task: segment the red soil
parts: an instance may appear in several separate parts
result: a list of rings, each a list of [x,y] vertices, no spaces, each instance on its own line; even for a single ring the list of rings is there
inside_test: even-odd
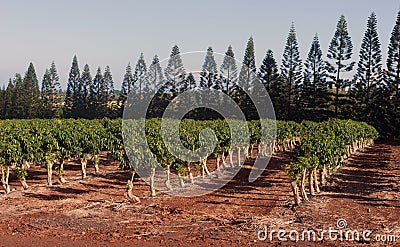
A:
[[[29,169],[28,183],[31,189],[24,191],[14,176],[11,177],[11,187],[17,189],[8,195],[0,195],[0,246],[182,246],[207,246],[213,244],[219,246],[351,246],[356,245],[365,246],[365,243],[332,241],[314,242],[281,242],[276,239],[261,241],[257,239],[257,232],[265,226],[280,230],[326,229],[336,226],[337,219],[346,219],[349,229],[372,230],[374,235],[396,233],[398,238],[397,243],[370,242],[374,246],[395,246],[400,244],[400,202],[399,198],[400,164],[400,145],[395,143],[381,143],[365,149],[357,153],[331,177],[321,193],[298,207],[293,207],[290,182],[284,167],[289,161],[288,155],[282,153],[273,157],[263,175],[253,183],[248,183],[248,175],[252,166],[248,165],[243,167],[238,175],[224,187],[210,194],[192,198],[173,197],[161,193],[154,198],[148,197],[150,188],[142,181],[136,178],[134,192],[143,201],[139,204],[131,204],[124,197],[125,184],[130,175],[126,172],[117,170],[118,164],[109,160],[103,155],[101,159],[101,174],[96,176],[90,173],[94,168],[89,167],[89,177],[85,180],[80,180],[80,164],[69,161],[65,167],[65,177],[68,182],[62,185],[46,186],[47,170],[41,167],[33,167]]]

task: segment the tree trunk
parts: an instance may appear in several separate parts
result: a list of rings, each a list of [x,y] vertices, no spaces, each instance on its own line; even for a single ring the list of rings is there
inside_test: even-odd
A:
[[[59,181],[61,184],[65,183],[66,181],[64,177],[63,176],[64,168],[63,170],[64,165],[64,161],[61,161],[60,168],[58,169],[60,169],[58,173]]]
[[[227,167],[226,162],[226,157],[223,153],[222,156],[222,168],[225,169]]]
[[[220,162],[221,158],[219,157],[217,157],[216,160],[216,168],[219,173],[221,171],[220,166]]]
[[[29,187],[27,183],[25,178],[21,178],[23,179],[20,179],[20,183],[22,184],[24,190],[30,189],[29,188]]]
[[[8,183],[9,173],[9,167],[7,167],[7,171],[6,169],[5,171],[3,165],[1,169],[2,174],[1,178],[2,184],[6,194],[9,194],[10,192],[10,187]]]
[[[230,166],[233,167],[234,167],[233,158],[233,150],[229,150],[229,154]]]
[[[203,159],[203,166],[205,171],[207,175],[210,175],[210,173],[207,166],[207,157]]]
[[[189,177],[191,183],[193,184],[194,182],[193,174],[192,174],[190,166],[190,162],[188,162],[188,166],[187,166]]]
[[[268,150],[268,155],[271,155],[272,156],[274,152],[274,150],[276,143],[275,141],[274,141],[270,143],[269,152]]]
[[[317,171],[315,168],[313,171],[314,179],[314,183],[315,191],[316,193],[320,193],[319,183]]]
[[[294,201],[295,205],[299,205],[301,203],[300,194],[299,196],[299,191],[297,183],[297,181],[292,181],[291,184],[294,197]]]
[[[313,169],[309,171],[309,187],[310,193],[313,197],[315,195],[314,182],[314,169]]]
[[[127,183],[127,189],[125,195],[130,201],[135,203],[139,203],[141,202],[139,198],[133,194],[133,184],[132,180],[128,180]]]
[[[170,182],[170,165],[167,165],[166,176],[167,177],[165,183],[166,186],[168,190],[172,191],[173,190]]]
[[[154,182],[155,172],[155,168],[154,166],[151,170],[150,179],[150,187],[151,193],[149,194],[153,197],[157,196],[156,195],[156,190]]]
[[[302,172],[301,185],[300,183],[301,187],[301,194],[303,199],[307,201],[309,200],[307,194],[305,190],[305,186],[306,178],[307,169],[304,169],[303,174]]]
[[[327,170],[326,166],[324,163],[322,170],[321,169],[320,180],[320,184],[323,186],[325,186],[326,182]]]
[[[87,164],[87,160],[86,158],[82,158],[80,159],[81,163],[82,177],[82,179],[85,179],[87,177],[86,170]]]
[[[180,175],[179,179],[179,183],[181,188],[183,188],[185,185],[184,181],[184,177],[181,177]]]
[[[94,157],[94,161],[96,162],[94,162],[95,174],[99,174],[100,171],[99,170],[98,155],[97,154],[92,157]]]
[[[48,186],[52,186],[52,175],[53,161],[49,161],[51,160],[47,161],[47,165],[48,179]]]
[[[240,168],[241,164],[241,151],[239,146],[237,149],[237,157],[238,165]]]

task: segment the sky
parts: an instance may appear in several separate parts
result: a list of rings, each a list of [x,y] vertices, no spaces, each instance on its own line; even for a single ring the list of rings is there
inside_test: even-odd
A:
[[[116,89],[120,88],[126,65],[130,62],[134,66],[142,51],[147,63],[151,63],[152,57],[156,54],[162,59],[168,58],[172,47],[177,44],[182,52],[205,51],[211,45],[216,53],[225,53],[228,45],[232,45],[236,58],[242,60],[247,40],[251,35],[254,39],[257,67],[260,65],[267,49],[272,49],[280,66],[284,46],[291,22],[295,24],[302,60],[306,59],[314,34],[318,33],[325,59],[329,43],[334,33],[339,16],[344,14],[348,23],[349,32],[353,42],[354,50],[353,60],[358,61],[358,51],[360,47],[368,16],[374,11],[378,18],[378,27],[385,65],[388,42],[400,7],[399,0],[337,0],[333,1],[319,0],[289,0],[271,1],[207,0],[196,1],[172,0],[168,1],[156,0],[149,1],[125,0],[80,0],[57,1],[43,0],[30,1],[20,0],[0,0],[0,86],[7,85],[8,79],[16,73],[25,73],[30,62],[34,63],[40,83],[46,68],[55,60],[60,77],[61,86],[65,89],[73,56],[77,55],[80,69],[87,63],[90,67],[93,75],[99,65],[103,70],[106,65],[110,66]]]

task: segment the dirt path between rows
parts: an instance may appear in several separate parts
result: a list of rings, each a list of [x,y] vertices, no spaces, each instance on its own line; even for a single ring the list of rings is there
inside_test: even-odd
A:
[[[135,182],[135,194],[143,198],[141,204],[128,204],[123,195],[126,181],[130,178],[128,173],[116,169],[118,165],[111,162],[103,156],[101,162],[102,173],[98,176],[90,175],[88,179],[80,181],[79,163],[70,162],[65,166],[68,183],[51,187],[45,186],[46,170],[39,167],[30,168],[28,182],[31,187],[28,191],[21,191],[20,185],[15,181],[10,184],[17,190],[6,196],[0,194],[0,246],[180,246],[207,246],[213,244],[219,246],[348,246],[356,245],[396,246],[395,242],[370,242],[310,241],[287,242],[276,239],[261,241],[257,238],[258,231],[265,228],[280,230],[328,229],[335,226],[338,220],[343,219],[347,221],[346,229],[372,230],[373,234],[388,235],[400,230],[400,203],[399,196],[400,168],[400,146],[395,143],[380,143],[359,152],[354,156],[330,178],[327,186],[323,188],[323,192],[297,208],[293,207],[289,179],[284,169],[289,160],[287,154],[280,154],[274,157],[261,177],[255,183],[249,183],[247,178],[252,166],[245,166],[236,177],[221,189],[210,194],[191,198],[180,198],[161,194],[154,198],[148,197],[148,186],[138,179]],[[396,245],[400,245],[400,237]]]

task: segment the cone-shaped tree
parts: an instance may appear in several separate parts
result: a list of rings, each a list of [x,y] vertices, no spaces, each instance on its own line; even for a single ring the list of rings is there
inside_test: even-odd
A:
[[[391,34],[388,50],[387,66],[388,72],[388,86],[390,90],[392,96],[394,96],[395,105],[398,106],[400,105],[400,12],[399,10],[397,17],[395,25]]]
[[[133,77],[134,84],[136,85],[138,91],[137,92],[141,95],[143,91],[144,85],[143,85],[147,70],[147,67],[145,62],[143,53],[141,53],[136,65]]]
[[[22,94],[21,96],[23,100],[22,102],[24,110],[24,114],[21,116],[24,118],[29,118],[29,119],[38,117],[39,110],[40,104],[40,93],[37,76],[36,75],[35,69],[32,63],[30,63],[30,64],[23,80],[22,89]]]
[[[300,58],[300,54],[297,41],[295,27],[293,23],[290,28],[286,43],[284,50],[281,68],[281,74],[284,81],[286,94],[281,96],[287,98],[286,101],[287,105],[285,106],[288,112],[289,117],[292,111],[292,107],[296,108],[299,106],[300,96],[300,88],[302,80],[302,62]]]
[[[159,59],[157,54],[153,58],[152,62],[146,74],[144,89],[144,92],[148,94],[154,94],[158,92],[161,88],[164,83],[164,78],[160,64],[160,63]]]
[[[217,65],[214,58],[213,51],[212,47],[208,47],[205,59],[200,74],[200,87],[203,88],[212,88],[217,81]]]
[[[354,76],[351,90],[351,94],[358,104],[357,110],[363,115],[367,115],[365,111],[369,106],[371,102],[371,92],[375,90],[382,82],[382,56],[379,38],[377,30],[377,21],[375,13],[372,13],[368,19],[367,26],[362,42],[359,54],[359,59],[357,68],[357,72]]]
[[[256,72],[255,59],[255,53],[253,37],[251,36],[248,41],[246,47],[241,69],[239,75],[238,81],[238,85],[243,89],[248,91],[251,90],[253,82],[255,79]]]
[[[341,72],[348,72],[352,70],[354,66],[355,62],[346,62],[351,59],[353,52],[353,47],[351,39],[349,35],[347,27],[347,23],[344,15],[341,15],[337,24],[336,30],[330,44],[328,51],[327,56],[333,63],[327,62],[327,71],[329,72],[329,76],[332,80],[335,86],[335,114],[338,115],[339,105],[339,90],[344,89],[349,83],[345,83],[341,77]],[[332,88],[332,83],[330,83],[330,88]]]
[[[180,54],[180,52],[179,48],[176,44],[172,49],[168,62],[167,66],[164,71],[166,79],[166,83],[164,88],[164,92],[168,94],[173,94],[173,95],[180,92],[181,88],[184,88],[185,86],[186,73],[184,67]]]
[[[222,90],[227,94],[231,94],[233,90],[234,90],[237,83],[238,77],[238,70],[232,46],[229,45],[229,46],[225,54],[222,64],[220,68],[220,72],[223,78],[222,79]]]
[[[261,81],[261,82],[267,90],[269,92],[271,88],[271,85],[277,82],[279,75],[278,71],[278,67],[272,51],[273,50],[267,50],[266,54],[264,58],[260,67],[258,75]]]
[[[302,89],[302,101],[307,105],[305,106],[314,109],[326,100],[327,96],[326,66],[326,62],[322,58],[322,53],[317,33],[314,37],[307,59],[305,63],[304,81]]]
[[[77,98],[73,95],[75,94],[77,89],[77,85],[79,84],[80,78],[80,74],[77,57],[76,58],[76,54],[73,59],[72,65],[70,70],[66,93],[65,97],[64,114],[67,117],[73,117],[71,112],[74,104],[77,100]]]

